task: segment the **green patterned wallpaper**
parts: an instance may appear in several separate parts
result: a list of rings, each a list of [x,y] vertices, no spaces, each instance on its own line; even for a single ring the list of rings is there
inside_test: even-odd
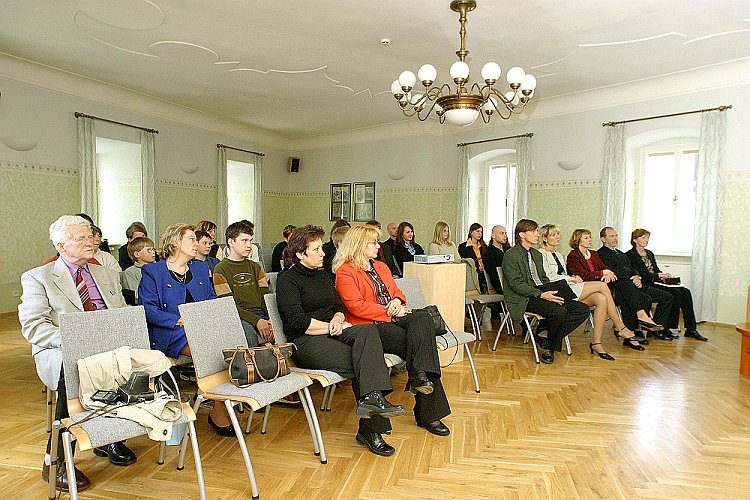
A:
[[[582,181],[578,182],[567,182],[536,184],[530,186],[528,196],[528,216],[542,225],[552,223],[557,224],[561,230],[561,244],[559,250],[565,255],[569,251],[567,242],[574,229],[581,228],[590,229],[594,235],[598,234],[601,216],[601,188],[598,182],[592,181]],[[595,247],[597,241],[595,237]]]
[[[159,237],[169,225],[177,223],[195,224],[202,220],[217,221],[217,191],[215,186],[183,183],[174,181],[158,181],[156,186],[157,206],[157,221],[158,233],[154,239],[157,245]]]
[[[719,293],[717,309],[717,315],[718,321],[733,324],[744,322],[747,303],[748,287],[750,283],[750,260],[742,243],[744,232],[748,227],[747,218],[750,213],[750,172],[737,172],[728,176],[725,182],[725,204],[723,214],[723,220]]]

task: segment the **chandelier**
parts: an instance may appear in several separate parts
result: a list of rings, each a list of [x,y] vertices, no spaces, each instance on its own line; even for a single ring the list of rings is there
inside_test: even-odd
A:
[[[450,74],[456,86],[454,91],[447,82],[438,87],[433,85],[437,76],[437,69],[428,63],[420,67],[416,77],[412,71],[403,71],[391,86],[391,91],[405,116],[411,117],[416,115],[420,121],[425,121],[434,109],[441,124],[447,121],[451,124],[463,126],[472,124],[481,115],[484,122],[488,124],[495,111],[503,119],[509,119],[511,115],[520,113],[532,97],[536,86],[536,79],[519,67],[512,67],[505,75],[510,89],[503,93],[495,86],[501,75],[501,68],[496,62],[488,62],[482,67],[481,74],[485,84],[474,83],[469,87],[469,67],[465,60],[469,52],[465,49],[466,27],[466,14],[476,8],[476,0],[453,0],[450,5],[451,10],[459,13],[460,31],[460,48],[456,53],[459,60],[450,67]],[[423,92],[412,92],[418,78],[424,87]]]

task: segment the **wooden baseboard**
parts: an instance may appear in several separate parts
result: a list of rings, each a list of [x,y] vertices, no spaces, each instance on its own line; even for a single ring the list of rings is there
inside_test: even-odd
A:
[[[8,311],[10,312],[6,312],[0,313],[0,318],[12,318],[16,317],[16,319],[18,315],[17,311]]]

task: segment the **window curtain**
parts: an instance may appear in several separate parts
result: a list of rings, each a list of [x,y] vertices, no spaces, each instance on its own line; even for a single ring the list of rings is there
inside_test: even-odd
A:
[[[142,181],[142,209],[143,211],[142,220],[150,234],[156,235],[157,226],[156,223],[157,205],[155,189],[155,133],[150,131],[140,130]]]
[[[726,113],[721,111],[702,112],[700,134],[696,192],[696,205],[694,237],[692,256],[692,291],[695,313],[698,321],[715,321],[716,316],[719,282],[722,217],[724,196],[723,184],[725,165],[725,145]]]
[[[97,173],[94,128],[93,119],[81,116],[77,118],[77,145],[78,167],[80,179],[81,211],[91,216],[93,220],[98,222],[98,177]]]
[[[458,241],[462,241],[461,238],[468,234],[469,222],[470,201],[469,188],[469,155],[468,146],[464,145],[459,148],[458,188],[457,212],[457,222],[453,237]]]
[[[530,141],[530,137],[521,137],[516,140],[517,165],[516,172],[516,194],[514,212],[514,222],[527,217],[528,207],[528,185],[531,168]],[[511,231],[512,227],[507,229]]]
[[[606,127],[606,134],[602,185],[602,193],[601,226],[611,226],[621,229],[624,222],[625,208],[626,174],[625,123]]]
[[[255,154],[253,163],[254,181],[253,214],[253,222],[255,223],[254,236],[254,240],[260,245],[262,245],[263,211],[262,169],[262,164],[263,156],[259,154]]]
[[[227,187],[227,166],[226,149],[223,147],[218,147],[218,174],[217,187],[218,191],[217,222],[216,220],[217,226],[216,235],[224,235],[228,222],[228,210]]]

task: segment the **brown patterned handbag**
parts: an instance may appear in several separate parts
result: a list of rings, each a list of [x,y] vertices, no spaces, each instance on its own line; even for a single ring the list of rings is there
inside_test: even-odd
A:
[[[281,376],[285,376],[290,372],[288,360],[296,347],[293,343],[277,344],[267,344],[257,347],[240,347],[222,350],[225,362],[227,363],[231,382],[238,387],[245,387],[261,381],[272,382]]]

